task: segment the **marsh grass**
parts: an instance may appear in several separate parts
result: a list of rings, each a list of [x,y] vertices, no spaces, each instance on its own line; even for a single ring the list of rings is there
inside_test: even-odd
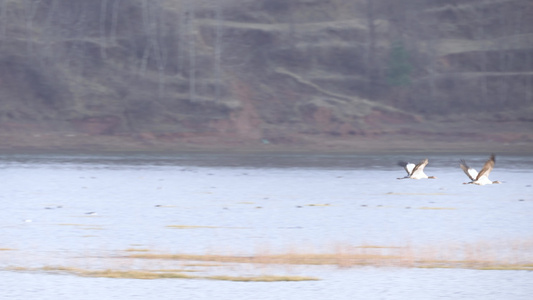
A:
[[[240,276],[221,275],[203,276],[197,276],[185,274],[183,272],[195,272],[192,270],[178,270],[178,273],[174,270],[116,270],[112,269],[100,270],[89,270],[85,269],[59,266],[47,266],[38,268],[29,268],[17,267],[9,268],[7,270],[25,272],[43,272],[57,274],[65,274],[74,275],[82,277],[110,278],[119,279],[193,279],[216,280],[228,281],[249,282],[269,282],[292,281],[314,281],[319,279],[314,277],[279,275]]]
[[[223,267],[227,266],[223,263],[188,263],[183,265],[186,267]]]
[[[114,269],[96,270],[59,266],[45,266],[38,268],[10,268],[15,271],[36,272],[44,272],[58,274],[68,274],[83,277],[115,278],[132,279],[154,279],[169,278],[192,279],[196,277],[177,272],[164,272],[145,270],[118,270]]]
[[[358,246],[342,245],[335,245],[331,251],[325,253],[304,249],[292,249],[284,253],[272,253],[268,250],[258,250],[252,255],[212,254],[202,254],[144,253],[127,255],[131,259],[156,260],[170,260],[190,262],[205,262],[227,264],[280,265],[330,265],[345,268],[363,266],[388,267],[433,268],[455,268],[493,270],[533,270],[533,241],[492,241],[463,244],[452,244],[426,247],[409,245],[400,247],[395,246],[359,245]]]
[[[149,252],[150,250],[151,249],[141,248],[127,248],[129,249],[125,249],[124,251],[129,252]]]
[[[287,254],[275,254],[267,255],[245,256],[219,255],[203,255],[181,254],[144,254],[130,255],[129,258],[144,259],[160,259],[169,260],[192,261],[218,262],[225,263],[254,264],[270,264],[317,265],[338,265],[343,266],[362,265],[366,265],[379,260],[388,260],[398,258],[393,256],[375,255],[322,254],[302,254],[291,253]]]
[[[72,274],[84,277],[112,278],[135,279],[162,279],[166,278],[168,279],[172,278],[177,279],[193,279],[196,277],[185,274],[176,272],[157,272],[146,270],[103,270],[99,271],[83,270],[78,269]]]
[[[230,281],[249,282],[270,282],[291,281],[316,281],[321,279],[315,277],[295,276],[280,276],[272,275],[250,276],[229,276],[219,275],[217,276],[211,276],[205,277],[205,279],[218,280]]]
[[[185,273],[192,272],[190,273],[200,272],[199,270],[185,269],[158,269],[156,270],[150,270],[153,272],[165,272],[169,273],[171,272],[178,273]]]
[[[25,259],[32,267],[3,267],[4,270],[27,272],[42,272],[54,274],[65,274],[83,277],[138,279],[191,279],[251,282],[306,281],[320,279],[299,274],[303,270],[309,271],[322,266],[332,266],[340,268],[354,268],[368,266],[377,267],[424,268],[428,269],[443,268],[487,270],[518,270],[533,271],[533,238],[522,240],[494,240],[471,243],[454,243],[426,246],[407,244],[403,246],[394,246],[367,244],[358,245],[340,244],[330,245],[326,248],[317,249],[312,246],[293,246],[285,250],[273,251],[265,246],[255,249],[253,253],[241,254],[229,250],[202,254],[189,254],[165,252],[144,248],[139,244],[118,252],[114,251],[96,255],[89,254],[57,262],[58,266],[48,265],[52,262],[48,258],[45,265],[39,263],[42,259],[37,260]],[[7,253],[3,255],[13,264],[13,255]],[[280,271],[290,274],[278,275]]]

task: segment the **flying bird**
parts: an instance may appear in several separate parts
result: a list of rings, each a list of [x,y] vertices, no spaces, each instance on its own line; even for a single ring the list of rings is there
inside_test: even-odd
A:
[[[465,160],[461,159],[460,163],[460,167],[471,180],[471,181],[462,184],[473,184],[480,185],[495,184],[499,184],[499,181],[491,181],[488,177],[490,173],[494,167],[495,163],[495,155],[491,154],[490,158],[486,161],[483,167],[479,173],[474,169],[470,167],[466,164]]]
[[[398,165],[404,167],[405,171],[407,172],[407,176],[400,178],[396,178],[399,179],[421,179],[425,178],[434,179],[438,178],[434,176],[429,176],[424,173],[424,169],[427,164],[428,164],[429,160],[427,158],[416,164],[402,161],[398,162]]]

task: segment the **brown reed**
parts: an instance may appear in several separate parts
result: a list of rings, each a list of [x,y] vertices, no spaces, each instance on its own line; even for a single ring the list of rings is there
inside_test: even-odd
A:
[[[131,254],[126,257],[137,259],[189,261],[268,265],[332,265],[345,268],[358,266],[440,268],[499,269],[532,270],[533,258],[533,240],[527,241],[483,241],[472,243],[452,243],[444,245],[426,247],[409,245],[401,246],[386,246],[364,245],[355,246],[345,245],[336,245],[333,251],[325,253],[303,249],[298,250],[293,248],[285,253],[270,253],[270,250],[258,250],[252,255],[210,254],[146,253]]]

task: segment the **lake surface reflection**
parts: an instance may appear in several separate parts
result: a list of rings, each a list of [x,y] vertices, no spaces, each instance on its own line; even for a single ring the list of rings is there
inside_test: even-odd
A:
[[[90,155],[0,155],[3,183],[0,187],[0,216],[1,240],[0,267],[16,266],[64,265],[72,259],[87,256],[97,257],[109,253],[137,248],[176,253],[211,253],[252,254],[258,252],[283,252],[295,248],[326,252],[340,244],[396,246],[420,246],[505,240],[531,240],[533,224],[533,156],[497,156],[496,167],[490,177],[504,184],[487,186],[462,185],[468,180],[457,165],[461,157],[479,170],[488,156],[432,155],[426,174],[438,176],[437,180],[396,180],[405,174],[395,163],[399,160],[419,161],[422,157],[394,155],[302,154],[265,154],[189,153],[184,154]],[[173,299],[177,296],[199,299],[231,299],[248,297],[255,299],[324,299],[354,299],[354,293],[362,299],[426,299],[439,297],[451,299],[531,299],[533,271],[494,271],[430,269],[358,268],[346,270],[329,267],[309,267],[301,272],[323,279],[316,282],[239,283],[202,280],[141,280],[92,278],[7,271],[0,272],[0,290],[11,299],[24,298],[56,299],[58,294],[78,299],[129,299],[136,296],[145,299]]]

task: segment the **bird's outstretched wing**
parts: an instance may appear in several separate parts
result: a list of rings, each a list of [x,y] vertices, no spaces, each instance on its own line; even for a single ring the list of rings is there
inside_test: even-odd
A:
[[[466,164],[465,160],[461,159],[460,164],[461,169],[465,172],[466,175],[473,181],[475,181],[478,175],[478,173],[475,169],[471,168]]]
[[[415,173],[422,172],[424,172],[423,171],[425,167],[428,163],[429,162],[427,158],[421,161],[415,166],[414,167],[412,171],[411,175],[415,175]]]
[[[489,177],[488,176],[494,167],[495,163],[495,155],[491,153],[491,157],[486,162],[481,170],[477,175],[476,180],[480,179],[483,176]]]
[[[414,167],[415,169],[415,164],[403,161],[399,161],[398,164],[400,166],[404,168],[407,173],[408,177],[409,176],[412,174]]]

